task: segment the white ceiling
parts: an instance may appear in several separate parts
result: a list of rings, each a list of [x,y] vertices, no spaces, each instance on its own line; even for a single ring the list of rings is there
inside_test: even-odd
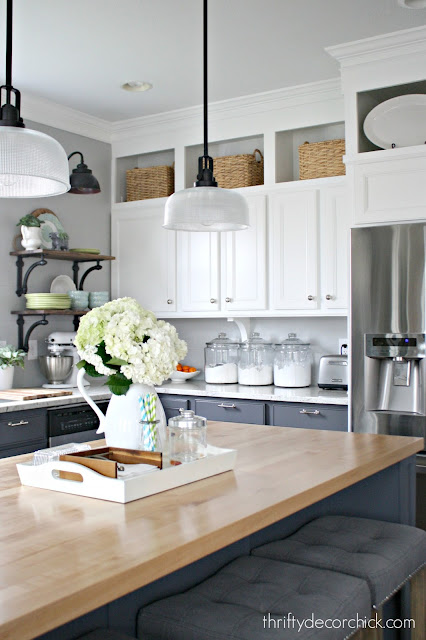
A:
[[[196,105],[202,103],[202,0],[14,0],[14,32],[13,85],[25,95],[25,91],[109,121],[121,120]],[[426,9],[412,10],[398,6],[397,0],[209,0],[209,101],[217,101],[314,81],[338,77],[337,63],[324,52],[323,47],[426,24]],[[127,93],[119,85],[130,80],[148,80],[155,88],[147,93]],[[6,0],[0,0],[0,44],[4,47]],[[4,82],[4,50],[0,54],[0,80]]]

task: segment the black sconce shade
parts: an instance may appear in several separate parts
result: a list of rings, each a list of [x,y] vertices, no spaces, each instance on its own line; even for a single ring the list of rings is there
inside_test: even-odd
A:
[[[81,156],[81,161],[76,168],[72,170],[72,174],[70,176],[70,181],[71,187],[68,193],[81,194],[95,194],[101,192],[100,186],[98,181],[92,172],[84,162],[83,156],[80,151],[75,151],[68,156],[68,161],[73,155],[77,154]]]

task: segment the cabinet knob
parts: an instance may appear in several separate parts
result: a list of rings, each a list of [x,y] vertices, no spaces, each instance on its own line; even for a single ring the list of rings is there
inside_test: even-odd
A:
[[[210,302],[211,304],[215,304],[217,301],[216,299],[212,298],[211,297]]]
[[[173,300],[172,299],[168,299],[167,302],[168,305],[173,304]]]
[[[228,303],[232,302],[232,299],[230,297],[226,297],[225,300],[226,303]]]
[[[308,300],[310,301],[314,300],[314,296],[310,295],[308,295]]]
[[[327,301],[332,300],[333,296],[332,298],[332,295],[328,294],[325,296]]]

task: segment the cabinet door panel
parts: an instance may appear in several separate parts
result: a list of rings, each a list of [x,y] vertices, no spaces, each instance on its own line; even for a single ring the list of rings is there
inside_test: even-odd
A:
[[[222,302],[223,308],[230,311],[261,310],[266,310],[266,196],[250,196],[246,198],[249,206],[250,228],[243,231],[222,233]]]
[[[176,311],[176,232],[162,228],[164,209],[164,202],[126,211],[112,212],[112,251],[116,258],[112,265],[112,297],[130,296],[136,298],[140,304],[156,313]]]
[[[316,190],[309,191],[278,193],[269,196],[270,210],[270,241],[271,257],[270,270],[272,282],[272,309],[317,309],[319,305],[318,294],[318,195]]]
[[[178,237],[179,246],[178,259],[178,266],[181,307],[182,311],[216,311],[220,310],[219,293],[219,244],[218,233],[200,232],[195,233],[185,232],[179,232]]]
[[[424,219],[426,215],[426,159],[422,150],[420,154],[413,158],[396,157],[391,159],[374,162],[368,161],[354,165],[354,212],[355,224],[359,225],[372,223],[395,222]]]
[[[350,221],[348,195],[344,187],[326,189],[321,195],[321,302],[323,307],[329,309],[348,309],[349,275],[349,239]]]

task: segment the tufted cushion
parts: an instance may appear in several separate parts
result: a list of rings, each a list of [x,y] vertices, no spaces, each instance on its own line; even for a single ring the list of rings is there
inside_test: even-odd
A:
[[[373,605],[378,607],[426,562],[426,532],[411,526],[361,518],[341,516],[325,516],[312,521],[287,538],[269,543],[253,550],[252,555],[346,573],[366,580],[370,588]]]
[[[127,635],[112,630],[100,628],[89,633],[79,637],[78,640],[136,640],[136,639]]]
[[[220,570],[217,574],[184,593],[161,600],[141,609],[138,614],[138,639],[143,640],[263,640],[341,640],[353,632],[349,627],[337,629],[304,628],[299,632],[298,627],[283,629],[283,618],[291,613],[300,621],[313,616],[324,619],[370,617],[371,601],[368,587],[364,581],[346,575],[290,564],[253,556],[245,556],[235,560]],[[273,620],[265,626],[264,619],[269,613]],[[274,621],[277,625],[280,619],[280,628],[274,629]]]

